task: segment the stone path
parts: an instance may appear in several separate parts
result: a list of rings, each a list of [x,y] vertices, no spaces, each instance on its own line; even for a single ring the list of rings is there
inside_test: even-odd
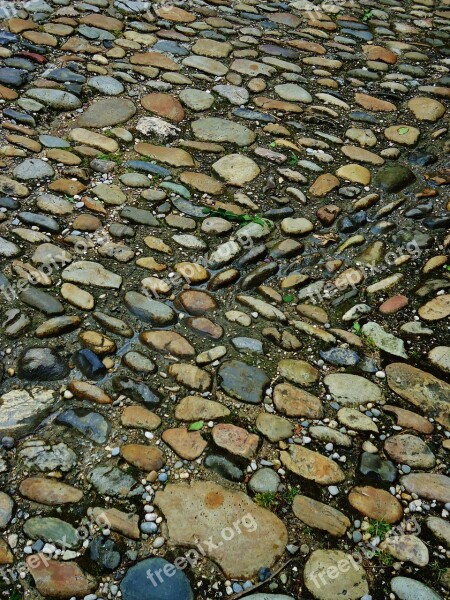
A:
[[[32,0],[0,3],[0,337],[0,598],[11,600],[83,599],[88,600],[212,600],[241,597],[256,600],[436,600],[450,598],[450,260],[450,110],[450,0],[260,0],[155,0]]]

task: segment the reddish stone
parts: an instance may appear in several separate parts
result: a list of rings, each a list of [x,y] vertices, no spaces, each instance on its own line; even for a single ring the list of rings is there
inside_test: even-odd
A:
[[[176,301],[179,306],[190,314],[193,315],[201,315],[209,311],[215,310],[218,306],[218,305],[214,297],[206,292],[191,290],[187,290],[180,293]]]
[[[195,460],[202,454],[208,444],[203,438],[199,430],[191,432],[183,428],[172,428],[163,432],[162,437],[163,441],[172,448],[175,453],[185,460]]]
[[[176,122],[182,121],[185,115],[185,112],[180,102],[170,94],[158,93],[152,93],[143,97],[141,101],[143,107],[147,110],[163,118],[166,118]]]
[[[22,481],[19,487],[19,491],[22,496],[39,503],[47,505],[58,505],[68,503],[75,503],[80,501],[83,496],[82,491],[74,487],[49,478],[41,477],[31,477]]]
[[[355,487],[350,491],[348,499],[351,506],[367,517],[380,521],[383,520],[390,524],[395,523],[401,520],[403,515],[403,510],[399,501],[387,491],[369,486],[363,487]]]
[[[242,428],[231,424],[222,423],[215,426],[212,430],[212,436],[214,441],[219,447],[223,448],[233,454],[250,460],[255,455],[259,442],[259,436],[249,432]]]
[[[381,46],[371,45],[363,45],[362,49],[368,60],[375,61],[380,61],[384,62],[388,64],[396,64],[398,57],[394,52],[387,49]]]
[[[45,597],[54,597],[63,599],[74,597],[83,597],[95,591],[98,586],[94,578],[84,573],[75,562],[66,562],[50,560],[45,554],[36,554],[27,557],[26,562],[28,568],[35,582],[36,587],[39,593]]]
[[[380,305],[379,310],[382,314],[394,314],[398,312],[407,306],[409,302],[407,297],[403,295],[397,295],[388,299]]]
[[[329,226],[333,224],[335,220],[341,212],[341,208],[335,205],[330,204],[321,207],[317,210],[316,215],[319,219],[324,225]]]

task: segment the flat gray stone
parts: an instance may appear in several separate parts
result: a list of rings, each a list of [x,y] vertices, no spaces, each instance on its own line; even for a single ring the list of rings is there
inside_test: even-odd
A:
[[[433,590],[421,582],[411,578],[403,577],[394,577],[391,581],[391,588],[400,600],[442,600],[442,597]]]
[[[23,181],[30,180],[39,179],[47,177],[51,177],[54,175],[54,171],[49,163],[40,159],[27,159],[18,165],[14,170],[14,176]]]
[[[106,269],[99,263],[91,261],[77,261],[68,266],[62,273],[62,279],[67,282],[85,285],[92,285],[98,287],[113,289],[119,289],[122,283],[122,277]]]
[[[41,88],[33,88],[26,91],[24,95],[40,102],[45,105],[56,110],[67,111],[74,110],[81,107],[82,103],[78,97],[71,93],[58,90]]]
[[[76,120],[76,127],[88,127],[99,128],[114,125],[128,121],[136,112],[136,107],[132,101],[124,98],[108,98],[94,101],[88,109]]]
[[[192,130],[195,137],[200,140],[212,142],[227,142],[235,144],[239,146],[247,146],[253,143],[256,138],[256,134],[248,128],[236,122],[218,117],[208,117],[192,122]]]

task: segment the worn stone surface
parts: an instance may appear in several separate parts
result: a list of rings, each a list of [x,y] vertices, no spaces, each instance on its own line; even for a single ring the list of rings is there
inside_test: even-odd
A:
[[[258,507],[243,492],[231,492],[219,485],[207,482],[196,482],[189,486],[182,484],[172,484],[156,495],[155,501],[167,518],[171,543],[175,545],[191,546],[196,538],[211,537],[220,542],[222,530],[237,521],[242,522],[241,533],[236,539],[232,549],[227,551],[223,544],[206,552],[208,556],[219,565],[228,576],[237,577],[250,577],[257,572],[261,564],[272,565],[284,550],[287,540],[287,532],[283,523],[268,510]],[[246,527],[244,519],[250,513],[255,523]],[[266,541],[261,543],[261,535]]]

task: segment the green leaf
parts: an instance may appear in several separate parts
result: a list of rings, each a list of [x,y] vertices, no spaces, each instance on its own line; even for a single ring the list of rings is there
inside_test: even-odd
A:
[[[358,335],[360,334],[362,328],[359,322],[355,322],[352,327],[353,332]]]
[[[450,270],[450,265],[444,265],[444,269],[448,270],[449,272]]]
[[[409,131],[409,127],[400,127],[399,129],[398,127],[398,132],[400,135],[404,135],[408,133]]]
[[[289,294],[282,297],[283,302],[288,303],[292,302],[294,300],[294,296],[290,294]]]
[[[189,431],[196,431],[201,430],[204,424],[204,422],[202,421],[198,421],[190,424],[188,428]]]

